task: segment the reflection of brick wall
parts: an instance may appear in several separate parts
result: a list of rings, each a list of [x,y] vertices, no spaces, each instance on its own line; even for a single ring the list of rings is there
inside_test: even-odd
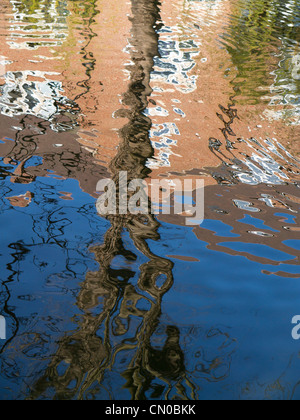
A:
[[[121,94],[127,90],[127,77],[124,71],[124,63],[129,60],[129,55],[123,51],[127,45],[130,32],[130,23],[127,16],[130,12],[130,6],[125,2],[115,1],[107,2],[99,0],[96,5],[100,13],[95,16],[95,22],[86,33],[86,38],[96,33],[97,35],[86,42],[76,46],[77,60],[72,59],[69,66],[64,69],[64,85],[69,97],[73,98],[77,96],[76,100],[83,115],[80,119],[81,128],[79,132],[80,142],[85,147],[98,150],[94,157],[107,164],[114,157],[119,140],[116,130],[124,126],[124,121],[113,118],[113,113],[120,108]],[[90,78],[81,70],[85,69],[84,65],[95,67],[90,73]],[[76,28],[71,26],[70,31],[75,39],[80,37]],[[64,49],[66,56],[68,47],[66,43]],[[69,21],[72,26],[72,14]]]
[[[96,6],[100,13],[95,16],[92,25],[89,19],[76,15],[69,1],[69,16],[63,19],[66,23],[63,30],[65,36],[59,41],[59,45],[49,47],[42,45],[29,48],[24,37],[25,30],[17,30],[21,23],[13,19],[9,23],[9,18],[14,15],[9,0],[4,0],[0,10],[0,18],[2,25],[2,34],[6,40],[1,49],[2,55],[8,59],[10,63],[5,69],[10,72],[18,72],[31,71],[30,81],[38,83],[45,78],[61,82],[63,90],[62,95],[76,102],[81,110],[79,140],[82,145],[90,149],[96,149],[94,156],[103,162],[108,163],[114,156],[119,140],[115,131],[123,125],[123,121],[115,120],[112,116],[115,111],[120,108],[120,96],[127,88],[126,76],[124,72],[124,63],[130,58],[124,51],[130,31],[130,23],[127,16],[130,12],[130,8],[127,3],[114,1],[109,3],[99,0]],[[17,48],[14,38],[12,34],[22,35],[22,41]],[[95,62],[94,69],[90,71],[90,81],[86,71]],[[32,31],[30,35],[36,41],[44,41],[43,37],[35,39]],[[40,31],[33,32],[40,37]],[[13,49],[11,41],[15,43]],[[45,34],[50,35],[46,29]]]
[[[81,146],[77,140],[77,136],[70,132],[54,133],[49,127],[49,123],[33,116],[20,119],[0,116],[0,129],[1,133],[0,142],[0,155],[4,157],[4,163],[13,165],[11,172],[11,182],[16,183],[28,184],[34,181],[37,176],[43,177],[48,175],[51,170],[54,174],[66,179],[71,178],[79,181],[82,190],[96,197],[96,185],[99,180],[110,176],[105,167],[97,162],[93,158],[90,152],[83,150]],[[10,202],[14,205],[24,204],[29,205],[30,197],[22,197]],[[30,165],[30,158],[33,156],[38,156],[42,158],[40,164],[36,166]],[[12,120],[14,124],[20,127],[20,131],[16,132],[11,127]],[[8,199],[17,197],[7,196]],[[28,162],[25,169],[23,165]]]
[[[62,13],[60,29],[61,39],[51,39],[51,30],[30,32],[31,39],[23,38],[27,24],[22,28],[20,22],[13,17],[12,1],[2,0],[0,7],[1,36],[5,41],[1,46],[1,53],[8,62],[6,69],[11,72],[26,72],[25,81],[38,84],[52,79],[62,84],[61,96],[76,102],[80,108],[80,114],[73,117],[81,124],[76,128],[77,140],[100,164],[107,166],[116,154],[120,140],[117,131],[128,121],[123,118],[113,118],[113,113],[123,107],[120,103],[123,94],[127,91],[129,82],[125,70],[130,57],[126,50],[130,37],[131,23],[127,16],[131,14],[131,4],[124,1],[97,1],[93,16],[85,17],[80,8],[85,2],[68,2],[68,13],[57,10],[58,15]],[[227,108],[233,91],[230,80],[224,77],[224,67],[233,65],[225,49],[219,49],[216,38],[225,13],[230,12],[230,2],[222,2],[222,8],[214,10],[213,15],[208,8],[203,15],[207,3],[191,2],[185,3],[181,0],[173,2],[162,2],[161,9],[162,21],[169,31],[161,33],[160,42],[175,41],[181,56],[192,52],[190,63],[192,68],[185,73],[192,82],[196,81],[196,88],[185,92],[173,83],[171,78],[167,84],[162,78],[152,78],[151,86],[154,90],[149,103],[150,115],[155,128],[163,127],[164,123],[177,129],[164,138],[155,136],[151,139],[160,146],[166,140],[171,140],[168,146],[156,150],[156,157],[161,158],[160,153],[166,152],[170,166],[153,167],[152,177],[169,174],[195,176],[199,177],[203,168],[214,168],[220,166],[222,160],[228,162],[235,157],[241,159],[241,152],[247,154],[252,153],[246,143],[237,144],[238,150],[231,153],[224,148],[225,138],[221,131],[225,127],[220,118],[228,119],[220,110],[220,105]],[[251,137],[260,138],[275,137],[285,145],[296,136],[296,128],[290,130],[280,121],[272,123],[259,117],[265,106],[240,106],[236,107],[240,119],[235,119],[231,128],[236,135],[229,138],[234,141],[239,137],[247,139]],[[220,139],[223,144],[221,148],[223,155],[211,153],[208,147],[208,138]],[[184,85],[185,81],[179,65],[174,78]],[[26,43],[30,40],[41,41],[42,45],[30,49]],[[208,185],[215,182],[208,172],[203,174]],[[165,64],[173,65],[177,59],[164,56]],[[209,21],[209,25],[198,26],[201,20]],[[203,11],[193,10],[194,5],[202,7]],[[292,153],[300,146],[291,145]],[[68,114],[70,104],[66,104],[65,114]],[[51,47],[44,45],[50,41],[54,41]]]
[[[169,134],[164,136],[172,140],[176,145],[156,150],[156,155],[161,162],[160,154],[164,152],[170,153],[168,158],[170,166],[164,165],[156,169],[154,164],[152,176],[156,177],[162,174],[174,173],[179,176],[184,174],[192,169],[197,169],[199,174],[202,168],[211,168],[218,167],[223,161],[232,164],[232,159],[245,159],[243,154],[252,155],[253,151],[246,143],[236,143],[237,150],[229,152],[225,148],[226,141],[222,132],[224,124],[221,118],[228,122],[228,117],[220,110],[220,106],[227,108],[232,102],[230,97],[235,95],[232,83],[234,76],[234,66],[225,48],[221,49],[217,37],[224,29],[224,16],[230,16],[232,4],[226,1],[222,2],[221,7],[212,10],[211,3],[193,1],[184,3],[180,0],[173,2],[163,2],[161,9],[162,20],[168,27],[168,31],[163,31],[161,38],[165,43],[167,51],[172,42],[178,41],[183,52],[196,51],[191,45],[198,45],[198,55],[193,56],[194,66],[189,73],[189,77],[193,76],[197,77],[197,88],[185,94],[176,84],[163,83],[161,78],[157,81],[154,77],[151,84],[155,91],[152,97],[155,102],[151,107],[154,114],[157,107],[163,108],[151,119],[162,129],[162,124],[175,124],[181,136]],[[275,138],[290,149],[294,155],[300,152],[296,143],[289,142],[291,138],[295,138],[297,128],[287,127],[282,120],[271,122],[262,116],[266,106],[263,102],[256,105],[245,105],[237,104],[236,108],[239,119],[235,119],[230,128],[236,136],[229,136],[230,140],[234,142],[239,138],[249,139],[253,137],[257,139]],[[212,154],[208,147],[208,141],[211,137],[222,141],[221,154]],[[180,58],[175,52],[173,58],[170,52],[169,65],[165,70],[170,72],[171,65]],[[165,138],[154,136],[153,141],[159,144],[164,142]],[[181,117],[174,112],[175,108],[182,110],[185,115]],[[226,68],[231,68],[231,76],[226,78],[225,73]],[[207,185],[215,181],[210,176],[206,176]],[[169,62],[165,58],[164,65]]]
[[[46,23],[42,16],[36,18],[32,11],[31,14],[26,14],[26,7],[21,16],[18,13],[18,8],[13,7],[14,0],[2,0],[0,7],[1,37],[3,41],[1,45],[1,55],[5,56],[8,60],[12,62],[8,67],[8,71],[22,71],[26,70],[49,71],[55,71],[55,61],[53,56],[54,50],[50,51],[51,48],[61,44],[68,35],[66,23],[61,25],[61,39],[55,39],[55,35],[56,29],[55,22],[51,23]],[[51,47],[44,44],[53,42]],[[15,1],[15,6],[19,5],[23,4]],[[34,26],[37,26],[38,30],[34,31]],[[45,56],[47,59],[40,58]],[[54,14],[55,10],[51,12]]]

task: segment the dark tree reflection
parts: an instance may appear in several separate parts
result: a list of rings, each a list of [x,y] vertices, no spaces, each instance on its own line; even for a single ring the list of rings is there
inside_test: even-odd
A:
[[[116,361],[123,353],[126,360],[124,367],[119,368],[133,399],[144,399],[154,378],[159,378],[166,385],[156,392],[156,397],[166,397],[174,383],[180,398],[186,398],[182,380],[188,387],[193,388],[185,376],[184,356],[180,346],[180,333],[176,326],[163,327],[167,338],[160,349],[152,347],[151,338],[160,324],[161,307],[163,297],[173,285],[172,262],[153,253],[149,247],[148,240],[159,240],[159,222],[151,215],[124,215],[118,214],[106,216],[112,225],[107,232],[102,246],[97,246],[92,249],[101,269],[97,272],[88,272],[77,299],[77,305],[83,314],[77,331],[65,337],[60,341],[58,350],[45,372],[35,383],[30,398],[38,398],[47,395],[47,389],[55,399],[82,399],[94,393],[98,393],[102,386],[106,372],[116,365]],[[154,57],[158,55],[158,40],[157,29],[160,19],[159,1],[155,0],[132,0],[132,23],[130,79],[128,90],[123,96],[123,108],[116,113],[116,117],[125,117],[130,120],[120,131],[121,142],[119,150],[110,167],[114,180],[118,186],[119,172],[126,171],[128,175],[128,183],[136,178],[145,179],[149,173],[145,163],[153,154],[149,133],[152,121],[143,113],[148,105],[148,98],[151,94],[150,79]],[[113,266],[113,260],[117,257],[122,257],[127,261],[126,268],[116,270]],[[123,238],[124,232],[128,232],[134,246],[134,251],[126,249]],[[134,265],[141,254],[148,260],[139,267]],[[137,273],[137,285],[132,282]],[[62,374],[60,367],[65,366]]]

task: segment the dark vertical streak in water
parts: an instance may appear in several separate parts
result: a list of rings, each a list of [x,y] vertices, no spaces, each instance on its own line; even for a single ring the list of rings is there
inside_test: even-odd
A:
[[[78,86],[84,88],[84,92],[81,93],[74,98],[74,103],[81,97],[89,93],[90,89],[89,83],[92,78],[92,73],[95,68],[96,61],[93,56],[93,53],[88,50],[91,42],[93,38],[97,36],[97,33],[94,32],[92,27],[95,21],[95,17],[99,14],[99,10],[96,9],[97,0],[93,0],[91,1],[84,1],[82,5],[84,10],[81,11],[83,19],[87,19],[87,34],[83,33],[84,36],[87,37],[87,41],[86,45],[82,47],[81,52],[85,61],[83,64],[86,70],[87,79],[77,83]],[[79,4],[81,5],[81,1]]]
[[[151,337],[159,325],[163,297],[173,285],[172,262],[153,253],[146,240],[157,240],[161,237],[158,232],[160,225],[152,215],[108,215],[111,226],[105,235],[104,244],[93,248],[96,258],[100,265],[100,272],[88,272],[78,297],[77,304],[83,314],[77,330],[60,341],[58,350],[42,377],[35,381],[30,397],[34,399],[47,396],[50,389],[55,390],[51,397],[57,399],[83,399],[104,387],[104,373],[114,365],[121,351],[127,359],[122,375],[126,380],[126,385],[133,399],[144,399],[155,376],[161,379],[170,387],[171,380],[178,382],[183,379],[191,386],[185,374],[184,356],[179,344],[180,336],[178,328],[172,325],[165,329],[167,338],[161,351],[151,347]],[[123,96],[123,104],[128,108],[117,111],[116,116],[129,118],[129,122],[120,131],[121,143],[117,154],[110,166],[115,181],[118,186],[119,171],[126,171],[128,175],[128,183],[135,178],[145,179],[149,172],[145,165],[148,158],[153,155],[149,132],[152,121],[143,113],[148,105],[148,98],[151,94],[150,77],[154,62],[154,57],[158,55],[158,36],[156,31],[160,16],[159,2],[155,0],[132,0],[131,59],[133,63],[130,67],[130,83],[127,91]],[[116,256],[124,256],[131,268],[113,269],[112,262]],[[128,232],[137,252],[126,250],[122,236],[124,231]],[[143,264],[135,271],[133,265],[141,252],[149,261]],[[135,324],[139,324],[133,337],[128,338],[132,316],[136,318]],[[58,368],[61,363],[67,361],[68,367],[60,376]],[[138,303],[142,300],[148,304],[149,310],[138,309]],[[136,275],[139,270],[137,285],[133,285],[131,281]],[[163,285],[156,284],[163,278]],[[167,395],[168,391],[161,390]]]

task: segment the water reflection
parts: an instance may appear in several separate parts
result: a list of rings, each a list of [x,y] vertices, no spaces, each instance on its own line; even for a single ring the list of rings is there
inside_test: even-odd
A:
[[[212,175],[219,184],[234,184],[240,182],[244,184],[253,185],[265,184],[276,185],[299,181],[300,167],[300,160],[290,154],[287,149],[275,138],[256,138],[253,136],[249,138],[238,137],[237,133],[233,131],[232,127],[235,121],[239,119],[236,101],[236,97],[232,97],[231,102],[227,108],[221,105],[219,107],[222,113],[217,113],[218,118],[222,121],[224,127],[220,128],[223,139],[210,137],[209,142],[209,149],[222,161],[222,166],[217,171],[213,170]],[[223,151],[222,145],[226,145],[227,155]],[[241,150],[241,145],[246,145],[246,151]]]
[[[47,388],[55,389],[54,398],[65,399],[90,397],[103,388],[108,392],[105,375],[106,371],[117,367],[126,381],[124,387],[129,389],[133,399],[144,399],[154,379],[158,377],[167,384],[167,393],[162,386],[160,392],[156,391],[157,397],[161,397],[161,393],[167,395],[175,384],[180,395],[184,386],[179,384],[184,380],[191,386],[185,375],[184,356],[180,346],[180,330],[174,326],[167,326],[165,331],[167,337],[161,349],[153,348],[151,344],[151,337],[160,324],[162,298],[173,284],[172,262],[156,255],[150,250],[147,240],[158,240],[160,224],[151,216],[136,215],[132,216],[117,215],[107,217],[112,225],[107,232],[102,246],[94,247],[93,251],[100,266],[100,272],[89,272],[78,296],[77,305],[83,314],[76,333],[69,334],[59,342],[59,348],[43,376],[36,383],[31,398],[47,395]],[[148,173],[144,164],[152,154],[149,136],[151,121],[144,113],[148,103],[147,99],[152,92],[149,83],[154,57],[158,55],[156,27],[159,23],[159,6],[157,1],[142,1],[132,0],[132,23],[130,81],[128,90],[123,96],[123,104],[127,107],[117,111],[116,116],[125,116],[130,120],[119,133],[122,139],[117,155],[111,164],[111,170],[117,181],[120,171],[128,170],[128,183],[135,178],[145,178]],[[136,251],[127,250],[123,240],[124,230],[128,232]],[[138,257],[137,253],[142,253],[149,261],[137,268],[134,264]],[[114,268],[114,260],[121,257],[126,260],[124,268]],[[132,280],[138,275],[137,285],[132,284]],[[123,359],[119,367],[118,358]]]
[[[166,109],[153,101],[146,112],[151,116],[164,117],[167,122],[153,124],[150,134],[153,146],[157,151],[154,158],[148,160],[147,165],[151,169],[171,166],[171,161],[170,156],[176,154],[176,147],[178,143],[178,137],[181,134],[176,122],[179,118],[185,118],[186,114],[180,107],[181,101],[177,98],[177,94],[188,94],[197,90],[197,81],[198,77],[195,73],[196,59],[199,56],[201,43],[198,38],[188,26],[179,22],[170,26],[165,22],[163,26],[158,30],[159,38],[158,44],[159,54],[154,60],[154,68],[151,74],[151,86],[153,86],[154,98],[164,98],[166,93],[173,95],[172,104],[172,110]],[[193,2],[189,2],[188,9],[196,4]],[[173,117],[173,121],[169,122]]]
[[[75,112],[76,106],[63,95],[62,82],[51,80],[51,76],[60,74],[56,73],[35,71],[25,71],[23,72],[7,72],[5,75],[5,83],[1,90],[2,95],[0,105],[0,112],[10,117],[18,116],[26,114],[35,116],[42,119],[52,121],[57,116],[61,114],[63,109],[69,109],[71,114]],[[62,126],[54,122],[51,127],[54,131],[64,130],[67,128],[72,129],[75,124],[71,122],[69,125],[65,124]]]
[[[22,66],[27,65],[26,70],[21,70],[19,65],[17,71],[4,71],[1,92],[0,112],[4,115],[11,117],[21,116],[25,114],[32,115],[51,122],[51,130],[63,132],[74,129],[78,126],[78,116],[84,117],[77,101],[90,91],[89,81],[94,68],[95,60],[89,48],[92,39],[96,36],[92,28],[95,17],[99,12],[94,1],[90,2],[83,1],[72,3],[61,1],[46,2],[42,0],[38,2],[12,2],[13,18],[4,24],[6,44],[9,48],[8,52],[4,47],[4,52],[14,60],[4,60],[3,68],[7,70],[15,65],[20,61]],[[71,64],[71,55],[78,54],[84,71],[84,80],[70,80],[66,83],[61,77],[61,67],[64,66],[64,73]],[[73,76],[82,77],[77,59],[72,61],[75,68]],[[51,38],[60,37],[60,42],[45,42],[39,38]],[[78,45],[73,42],[73,31],[76,31]],[[15,51],[16,49],[22,51],[21,59]],[[20,43],[12,42],[16,37],[21,39]],[[30,43],[23,40],[29,36],[31,37]],[[51,61],[51,71],[46,71]],[[65,44],[70,48],[65,52]],[[71,85],[76,83],[76,89]],[[64,29],[63,36],[60,31]],[[27,70],[28,66],[33,70]],[[21,32],[16,34],[15,30]]]
[[[242,185],[222,185],[212,186],[206,190],[206,205],[205,220],[202,225],[193,229],[194,233],[199,240],[207,242],[207,248],[219,252],[246,257],[249,260],[260,264],[265,274],[276,274],[284,277],[299,278],[299,259],[297,245],[299,233],[296,227],[299,223],[299,187],[294,185]],[[161,221],[184,225],[186,220],[180,216],[160,216]]]
[[[286,2],[261,0],[263,1],[242,0],[233,4],[233,9],[230,15],[222,38],[222,42],[232,58],[233,66],[232,72],[236,72],[236,76],[232,83],[236,86],[239,100],[248,103],[258,104],[263,98],[269,106],[265,112],[265,116],[275,120],[284,118],[292,124],[299,124],[299,91],[300,87],[298,74],[299,34],[300,21],[299,16],[299,5],[296,0]],[[279,108],[285,106],[284,110]]]
[[[299,242],[299,162],[290,149],[285,136],[261,133],[258,123],[266,108],[260,105],[273,83],[278,82],[288,103],[283,106],[285,112],[292,103],[293,119],[298,111],[287,91],[297,92],[298,63],[297,50],[298,8],[291,3],[259,1],[184,1],[131,0],[131,36],[124,51],[131,55],[126,68],[130,84],[121,99],[122,107],[111,118],[115,129],[125,118],[128,122],[118,131],[120,142],[117,152],[109,167],[104,163],[102,129],[110,117],[103,99],[112,96],[115,80],[109,85],[110,73],[116,65],[110,66],[97,42],[96,19],[105,14],[99,1],[53,2],[48,12],[45,2],[12,2],[13,10],[10,35],[5,35],[11,47],[5,58],[8,67],[1,90],[1,179],[0,208],[3,232],[0,262],[2,268],[0,310],[8,319],[9,339],[0,349],[1,377],[1,398],[42,399],[202,399],[206,397],[265,398],[297,397],[297,350],[286,338],[290,331],[290,313],[298,312]],[[207,187],[205,221],[201,226],[186,228],[184,217],[159,217],[117,214],[106,219],[97,216],[95,208],[97,181],[112,176],[118,185],[120,171],[128,171],[128,183],[135,178],[148,179],[151,169],[161,176],[202,176],[212,185]],[[29,69],[22,61],[18,69],[13,59],[16,49],[23,51],[28,62],[42,60]],[[258,104],[248,124],[242,103]],[[289,56],[284,62],[285,71],[279,84],[279,59]],[[270,33],[268,23],[276,8],[277,22]],[[279,27],[280,19],[293,25],[293,31]],[[57,48],[56,52],[44,48],[50,41]],[[107,135],[109,147],[115,141],[111,131]],[[103,81],[99,79],[99,68],[105,68]],[[98,25],[107,28],[104,16]],[[241,39],[233,45],[233,34]],[[109,49],[109,59],[116,53]],[[99,99],[105,89],[109,94]],[[63,36],[54,40],[53,33]],[[283,47],[284,41],[293,47]]]
[[[10,0],[13,15],[11,21],[11,34],[9,42],[10,47],[14,49],[27,49],[34,50],[40,47],[62,45],[63,41],[67,38],[68,33],[68,29],[66,20],[69,13],[66,0],[49,0],[26,1]]]

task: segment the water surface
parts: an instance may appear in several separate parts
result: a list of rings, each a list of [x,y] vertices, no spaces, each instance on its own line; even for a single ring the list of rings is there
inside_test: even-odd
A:
[[[7,341],[0,341],[0,400],[9,399],[153,399],[273,399],[299,399],[299,342],[292,339],[292,316],[299,314],[300,272],[299,186],[300,8],[296,1],[242,0],[176,1],[138,0],[111,2],[101,1],[3,0],[0,7],[0,171],[1,190],[0,313],[7,321]],[[119,173],[127,171],[128,182],[138,177],[150,184],[152,179],[203,179],[205,183],[205,221],[200,225],[188,227],[184,215],[122,215],[100,217],[96,208],[98,181],[109,178],[119,181]]]

